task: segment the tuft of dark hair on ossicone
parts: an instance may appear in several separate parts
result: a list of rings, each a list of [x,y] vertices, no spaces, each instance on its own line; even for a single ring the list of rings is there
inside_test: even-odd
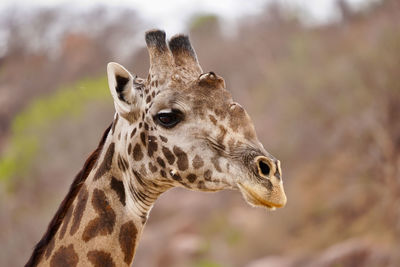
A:
[[[168,48],[166,42],[166,35],[164,31],[158,30],[152,30],[147,32],[146,31],[145,37],[146,43],[148,47],[154,47],[161,52],[166,51]]]

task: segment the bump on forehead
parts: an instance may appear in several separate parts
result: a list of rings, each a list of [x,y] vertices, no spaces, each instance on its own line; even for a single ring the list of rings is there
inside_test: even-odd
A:
[[[223,78],[217,75],[213,72],[210,72],[200,75],[198,83],[201,87],[210,87],[216,89],[224,89],[225,87],[225,82]]]

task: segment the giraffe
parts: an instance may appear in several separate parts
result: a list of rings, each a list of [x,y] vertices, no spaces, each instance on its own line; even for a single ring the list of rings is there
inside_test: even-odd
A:
[[[167,42],[165,32],[160,30],[147,31],[145,37],[150,59],[150,70],[146,80],[131,74],[123,66],[112,62],[107,65],[108,82],[115,108],[114,120],[104,133],[98,147],[87,160],[73,182],[68,193],[48,227],[47,231],[36,246],[26,266],[131,266],[136,248],[151,209],[158,196],[172,187],[183,187],[191,190],[213,192],[225,189],[238,189],[249,204],[273,210],[286,205],[286,197],[283,187],[280,162],[266,151],[258,140],[251,119],[245,110],[233,100],[225,85],[224,79],[213,72],[203,72],[198,62],[196,54],[187,35],[176,35]]]

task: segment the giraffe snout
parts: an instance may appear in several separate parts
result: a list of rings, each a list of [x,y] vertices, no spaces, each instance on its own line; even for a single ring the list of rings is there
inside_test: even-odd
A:
[[[283,184],[281,178],[281,172],[280,161],[272,157],[262,156],[256,156],[253,160],[254,165],[258,179],[252,181],[250,180],[238,182],[238,186],[244,197],[248,203],[254,206],[262,206],[271,209],[279,208],[285,206],[287,201],[286,195],[284,191]]]

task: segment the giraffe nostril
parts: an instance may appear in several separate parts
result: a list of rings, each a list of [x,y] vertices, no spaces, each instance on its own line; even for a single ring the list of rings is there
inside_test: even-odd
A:
[[[269,164],[264,160],[266,159],[260,158],[259,158],[257,163],[258,171],[259,169],[259,174],[262,176],[269,176],[270,172],[270,168]]]

